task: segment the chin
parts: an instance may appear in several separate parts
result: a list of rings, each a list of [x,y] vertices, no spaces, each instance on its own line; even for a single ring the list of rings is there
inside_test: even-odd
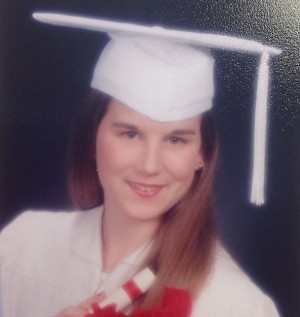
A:
[[[170,209],[168,207],[164,208],[156,206],[151,206],[146,203],[142,203],[144,204],[136,204],[133,206],[129,206],[126,210],[126,214],[132,219],[139,221],[159,221],[162,216]]]

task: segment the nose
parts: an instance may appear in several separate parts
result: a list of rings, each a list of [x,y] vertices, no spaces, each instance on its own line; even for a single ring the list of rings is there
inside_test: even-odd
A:
[[[162,164],[161,159],[162,154],[162,150],[159,145],[154,142],[148,142],[144,144],[144,145],[141,149],[138,161],[136,166],[138,170],[142,173],[146,175],[155,175],[160,173]]]

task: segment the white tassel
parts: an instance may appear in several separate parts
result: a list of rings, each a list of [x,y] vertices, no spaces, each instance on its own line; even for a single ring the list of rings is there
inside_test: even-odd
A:
[[[258,74],[256,98],[254,126],[253,155],[252,179],[251,190],[251,202],[257,205],[261,205],[265,203],[265,182],[266,150],[267,119],[267,113],[269,77],[269,69],[268,65],[269,53],[266,51],[264,51],[261,56],[260,64]]]

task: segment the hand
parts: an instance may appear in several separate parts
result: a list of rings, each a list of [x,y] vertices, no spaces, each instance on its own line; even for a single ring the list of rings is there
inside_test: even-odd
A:
[[[88,312],[91,307],[91,304],[96,302],[98,303],[104,300],[105,299],[105,295],[104,293],[100,293],[89,298],[77,306],[68,306],[61,311],[56,315],[53,317],[84,317]]]

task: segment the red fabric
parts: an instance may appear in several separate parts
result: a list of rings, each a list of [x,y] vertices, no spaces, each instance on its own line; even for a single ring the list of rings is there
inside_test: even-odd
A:
[[[97,304],[93,305],[92,306],[94,313],[86,314],[85,317],[187,317],[191,314],[192,308],[192,301],[191,296],[189,292],[185,290],[174,288],[166,288],[163,292],[161,300],[161,305],[157,304],[153,305],[150,309],[137,309],[133,311],[130,315],[126,315],[121,312],[116,312],[115,305],[110,305],[103,308],[99,308]]]
[[[142,295],[143,293],[135,282],[134,280],[130,280],[122,286],[122,287],[128,295],[133,303],[133,301],[134,301]]]

